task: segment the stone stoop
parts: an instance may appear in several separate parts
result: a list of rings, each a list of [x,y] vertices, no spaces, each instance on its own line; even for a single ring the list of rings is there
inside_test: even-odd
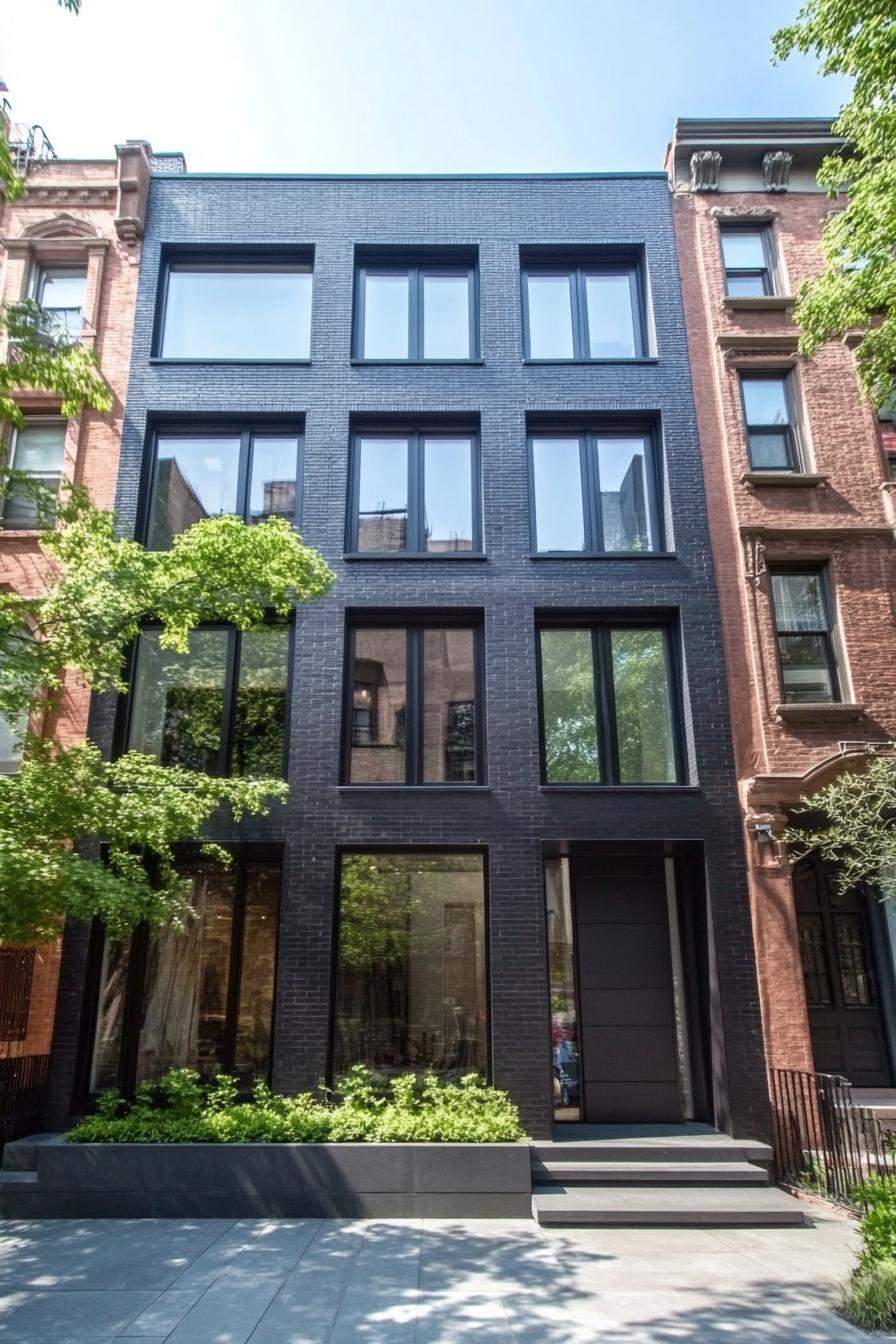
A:
[[[584,1126],[574,1126],[576,1133],[531,1145],[533,1188],[533,1216],[542,1226],[800,1226],[805,1225],[805,1205],[770,1183],[771,1149],[767,1144],[737,1140],[704,1127],[672,1126],[665,1135],[655,1126],[642,1136],[636,1126],[589,1126],[593,1137],[583,1138]]]

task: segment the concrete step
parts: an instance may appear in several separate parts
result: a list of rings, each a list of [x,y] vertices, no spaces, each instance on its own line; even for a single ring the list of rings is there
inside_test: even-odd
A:
[[[58,1143],[60,1137],[59,1133],[46,1133],[42,1132],[8,1142],[3,1149],[0,1171],[30,1170],[37,1165],[36,1150],[42,1146]]]
[[[769,1176],[767,1169],[748,1162],[645,1161],[629,1162],[604,1161],[582,1162],[557,1161],[552,1158],[545,1161],[534,1158],[532,1165],[533,1182],[541,1185],[612,1186],[638,1185],[671,1186],[695,1185],[712,1186],[723,1185],[768,1186]]]
[[[0,1192],[14,1192],[23,1188],[37,1185],[39,1173],[35,1170],[0,1170]]]
[[[720,1133],[709,1136],[664,1139],[646,1138],[536,1141],[531,1146],[535,1157],[543,1162],[594,1163],[698,1163],[755,1163],[765,1166],[771,1166],[773,1155],[770,1145],[752,1140],[735,1140]]]
[[[533,1216],[543,1226],[575,1225],[640,1227],[647,1226],[762,1226],[779,1225],[800,1226],[804,1224],[804,1205],[778,1188],[751,1188],[697,1187],[692,1189],[646,1188],[583,1188],[556,1186],[536,1186],[533,1190]]]

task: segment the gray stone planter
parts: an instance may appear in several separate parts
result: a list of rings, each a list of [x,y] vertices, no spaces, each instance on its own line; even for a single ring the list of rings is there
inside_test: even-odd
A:
[[[0,1174],[0,1216],[17,1218],[40,1217],[531,1217],[530,1151],[527,1144],[325,1143],[293,1144],[67,1144],[60,1135],[43,1135],[7,1144]]]

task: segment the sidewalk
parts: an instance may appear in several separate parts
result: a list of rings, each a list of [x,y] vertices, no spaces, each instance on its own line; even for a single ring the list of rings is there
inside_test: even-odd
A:
[[[23,1344],[138,1344],[431,1344],[474,1341],[478,1344],[643,1344],[846,1343],[870,1339],[835,1316],[828,1307],[832,1287],[850,1271],[855,1225],[837,1215],[811,1212],[814,1225],[801,1229],[588,1229],[542,1230],[529,1221],[349,1220],[227,1221],[223,1220],[67,1221],[0,1224],[0,1339]]]

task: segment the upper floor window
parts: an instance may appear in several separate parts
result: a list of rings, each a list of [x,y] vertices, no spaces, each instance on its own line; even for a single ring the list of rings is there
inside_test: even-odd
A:
[[[312,264],[307,260],[274,258],[251,260],[235,255],[226,259],[172,259],[166,269],[158,353],[163,357],[190,360],[305,360],[309,359],[312,297]]]
[[[740,379],[744,416],[747,432],[750,466],[755,470],[800,472],[802,467],[793,401],[792,381],[787,373],[753,374],[743,373]]]
[[[821,568],[803,571],[785,570],[771,573],[772,596],[784,699],[788,703],[807,703],[832,702],[840,700],[830,605],[825,573]]]
[[[657,477],[652,437],[648,432],[608,425],[573,430],[539,430],[529,433],[530,464],[533,499],[533,547],[539,553],[579,554],[630,553],[660,549],[659,526],[656,507]]]
[[[431,429],[358,431],[354,436],[348,550],[358,553],[441,555],[480,552],[478,438],[472,432],[435,427]]]
[[[362,254],[358,262],[356,282],[354,354],[359,360],[408,361],[467,361],[478,357],[476,264],[470,254],[462,251],[454,258],[442,252],[427,259],[425,255]]]
[[[256,428],[224,430],[159,431],[156,435],[148,513],[147,544],[153,550],[169,549],[174,537],[203,518],[234,514],[253,524],[274,515],[294,524],[296,520],[301,436],[296,429]]]
[[[23,473],[52,496],[58,493],[62,475],[66,429],[66,422],[61,420],[30,420],[26,425],[13,429],[8,456],[8,466],[14,471]],[[32,493],[24,483],[11,482],[3,504],[3,527],[32,529],[52,522],[52,511],[38,494]]]
[[[278,776],[284,775],[286,708],[290,631],[287,625],[273,624],[255,632],[240,633],[230,627],[202,627],[191,634],[186,655],[162,648],[158,629],[147,627],[140,634],[135,648],[126,736],[126,748],[155,757],[162,765],[171,765],[215,775]]]
[[[679,712],[668,626],[609,620],[543,626],[539,631],[543,770],[545,784],[586,785],[609,784],[674,784],[681,780]]]
[[[55,340],[62,344],[77,344],[81,339],[83,320],[83,310],[86,287],[86,270],[82,268],[45,266],[39,269],[36,278],[34,297],[47,315],[49,332]]]
[[[483,758],[479,686],[482,664],[481,629],[478,625],[450,623],[433,618],[433,622],[413,623],[356,624],[350,629],[343,772],[346,783],[399,785],[472,784],[482,782]]]
[[[750,297],[770,295],[775,293],[772,237],[769,227],[748,227],[737,225],[726,225],[721,228],[721,242],[725,276],[726,293],[733,297]]]
[[[631,259],[592,254],[576,262],[523,255],[524,338],[526,356],[529,360],[621,360],[639,357],[646,353],[645,319],[640,266]]]

